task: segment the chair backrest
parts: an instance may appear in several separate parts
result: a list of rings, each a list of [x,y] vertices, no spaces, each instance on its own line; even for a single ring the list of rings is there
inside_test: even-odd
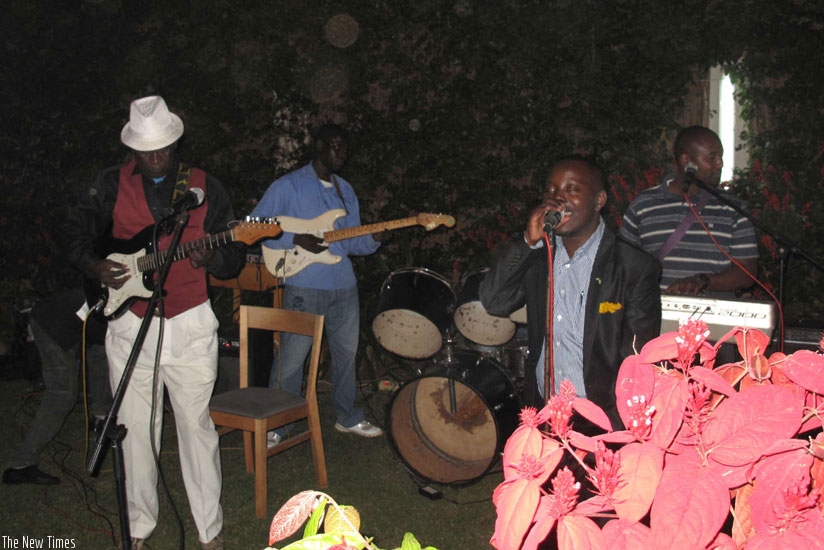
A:
[[[307,382],[307,400],[314,397],[316,390],[318,366],[320,358],[324,321],[324,316],[286,309],[241,305],[239,312],[239,373],[240,377],[239,388],[247,387],[249,379],[249,345],[248,330],[253,329],[259,329],[276,332],[285,332],[305,335],[313,338],[310,356],[309,376]]]

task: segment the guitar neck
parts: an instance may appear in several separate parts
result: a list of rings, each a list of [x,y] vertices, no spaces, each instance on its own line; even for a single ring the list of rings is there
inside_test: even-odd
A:
[[[410,217],[401,219],[335,230],[328,231],[323,233],[323,238],[326,243],[330,243],[347,239],[388,230],[398,229],[418,224],[417,217]]]
[[[219,233],[210,235],[179,245],[171,256],[170,261],[173,262],[186,258],[192,250],[199,249],[214,249],[237,240],[234,229],[230,229]],[[153,271],[158,269],[162,265],[161,256],[165,258],[169,258],[168,251],[161,251],[157,253],[148,254],[138,259],[137,264],[141,272]]]

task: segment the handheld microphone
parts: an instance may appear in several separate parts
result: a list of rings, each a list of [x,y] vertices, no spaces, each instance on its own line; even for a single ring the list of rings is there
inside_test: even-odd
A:
[[[199,188],[192,188],[187,190],[185,194],[171,205],[167,210],[167,217],[173,216],[200,206],[204,202],[205,196],[205,192]]]
[[[555,211],[549,211],[545,213],[544,226],[544,231],[548,232],[554,229],[563,220],[565,216],[565,212]]]

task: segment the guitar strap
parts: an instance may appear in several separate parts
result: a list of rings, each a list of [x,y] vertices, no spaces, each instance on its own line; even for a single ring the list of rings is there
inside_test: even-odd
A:
[[[331,174],[331,179],[334,186],[341,201],[343,208],[348,216],[348,210],[345,203],[338,181],[334,174]]]
[[[690,209],[682,220],[677,229],[673,232],[657,254],[658,258],[661,262],[680,241],[684,236],[688,229],[692,226],[696,219],[692,209]],[[699,199],[694,205],[696,211],[700,213],[708,201],[710,197],[709,193],[704,192]]]
[[[179,163],[177,177],[171,201],[172,205],[185,194],[188,189],[192,167],[183,163]]]

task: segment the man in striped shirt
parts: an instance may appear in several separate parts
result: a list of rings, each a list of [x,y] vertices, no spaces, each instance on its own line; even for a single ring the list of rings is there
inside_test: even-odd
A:
[[[699,126],[690,126],[679,133],[673,146],[675,175],[668,174],[658,186],[643,191],[629,206],[623,218],[620,234],[623,239],[639,246],[660,260],[663,268],[661,288],[663,294],[697,295],[702,294],[718,298],[734,298],[736,290],[747,288],[754,283],[744,270],[756,277],[758,250],[752,222],[711,194],[691,182],[686,170],[690,165],[696,179],[715,187],[719,185],[721,176],[723,148],[719,138],[712,130]],[[711,234],[711,238],[698,220],[684,222],[686,216],[691,216],[690,203],[694,204],[699,216]],[[720,191],[742,209],[744,203],[732,194]],[[730,261],[727,254],[742,266]]]

